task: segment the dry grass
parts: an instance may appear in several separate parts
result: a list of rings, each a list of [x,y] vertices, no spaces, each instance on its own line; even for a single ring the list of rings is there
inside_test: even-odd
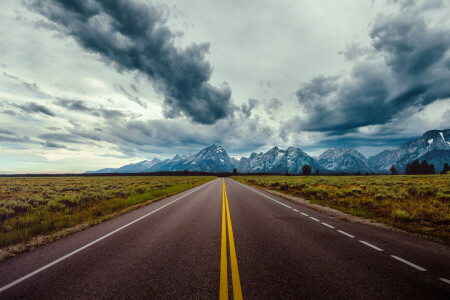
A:
[[[450,175],[434,175],[412,176],[397,175],[399,176],[269,176],[237,176],[233,178],[241,182],[262,187],[309,200],[313,203],[334,208],[353,215],[385,223],[412,232],[438,238],[450,243]]]
[[[12,177],[0,177],[0,248],[19,243],[27,242],[34,237],[54,233],[63,229],[76,226],[83,223],[93,224],[109,215],[122,211],[128,207],[151,200],[171,195],[194,187],[213,179],[214,177],[191,176],[158,177],[154,176],[126,177],[26,177],[22,178]]]

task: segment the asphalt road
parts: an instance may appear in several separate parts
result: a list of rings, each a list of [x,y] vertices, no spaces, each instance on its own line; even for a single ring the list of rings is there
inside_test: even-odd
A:
[[[450,299],[450,247],[410,235],[341,220],[254,188],[250,188],[232,180],[220,178],[194,189],[173,196],[15,257],[0,262],[0,299],[28,298],[33,299],[71,299],[94,298],[117,299],[129,298],[142,299],[215,299],[219,298],[274,299]]]

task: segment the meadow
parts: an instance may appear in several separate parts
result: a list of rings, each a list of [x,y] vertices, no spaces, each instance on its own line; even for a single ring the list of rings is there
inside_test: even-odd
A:
[[[119,176],[115,177],[0,177],[0,248],[15,244],[26,242],[33,237],[54,233],[64,229],[83,224],[92,225],[119,213],[194,187],[211,180],[216,177],[192,176]]]
[[[450,242],[450,175],[423,175],[419,176],[403,175],[389,176],[384,176],[236,176],[232,178],[243,183],[280,192],[308,200],[312,203],[337,209],[346,213],[386,224],[412,232],[440,239],[448,243]]]

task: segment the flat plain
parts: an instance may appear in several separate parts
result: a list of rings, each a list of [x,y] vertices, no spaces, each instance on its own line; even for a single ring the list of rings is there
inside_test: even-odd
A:
[[[312,203],[337,209],[346,213],[386,224],[411,232],[433,237],[450,243],[450,175],[426,175],[364,176],[235,176],[231,178],[243,183],[276,191],[308,200]]]
[[[103,177],[0,177],[0,248],[19,243],[27,242],[33,237],[54,233],[64,229],[82,224],[90,225],[95,224],[123,211],[131,209],[194,187],[211,180],[216,177],[192,176],[108,176]]]

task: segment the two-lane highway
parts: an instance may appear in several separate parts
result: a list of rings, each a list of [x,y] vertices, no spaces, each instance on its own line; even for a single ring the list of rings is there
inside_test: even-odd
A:
[[[450,299],[450,251],[448,246],[409,235],[341,220],[229,179],[220,178],[196,188],[173,196],[15,257],[0,262],[0,299],[29,298],[109,298],[185,299],[190,298],[215,299],[219,298],[282,299],[322,298],[335,299]]]

